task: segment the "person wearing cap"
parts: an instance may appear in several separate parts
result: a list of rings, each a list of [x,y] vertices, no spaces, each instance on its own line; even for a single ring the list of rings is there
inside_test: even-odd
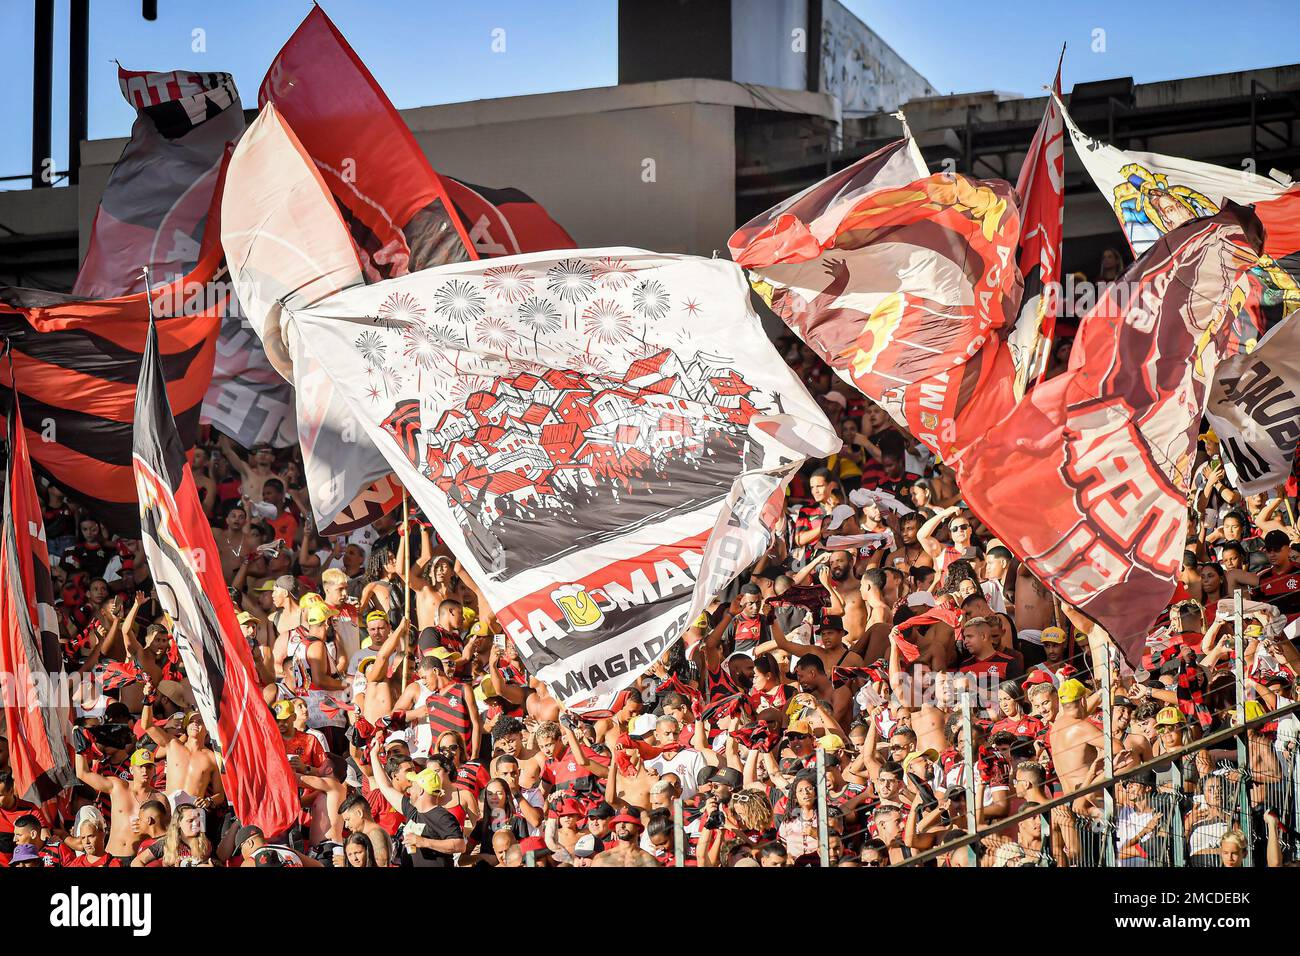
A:
[[[301,603],[302,589],[297,579],[290,573],[266,582],[254,589],[255,594],[269,592],[272,609],[267,619],[274,630],[276,637],[272,644],[272,657],[277,675],[282,676],[281,663],[286,655],[286,649],[290,634],[301,625],[305,609]]]
[[[444,787],[441,774],[431,766],[417,772],[407,772],[406,777],[410,784],[405,795],[397,790],[382,763],[378,746],[371,746],[371,765],[372,781],[392,807],[400,812],[405,820],[401,832],[402,866],[449,868],[454,867],[454,856],[465,851],[467,843],[463,829],[454,815],[439,803]]]
[[[208,746],[208,733],[201,715],[196,710],[183,715],[180,733],[175,733],[154,720],[151,706],[147,701],[141,712],[141,727],[154,744],[157,752],[166,756],[166,791],[174,806],[179,795],[188,798],[204,809],[224,808],[226,801],[216,753]]]
[[[418,671],[411,658],[407,659],[405,673],[401,666],[393,667],[394,654],[402,656],[410,626],[410,619],[404,619],[396,629],[391,629],[385,611],[371,610],[366,616],[366,626],[370,649],[358,652],[357,668],[353,684],[353,702],[362,716],[373,725],[392,713],[395,703],[401,696],[403,678]]]
[[[1263,550],[1270,565],[1260,572],[1258,585],[1253,598],[1271,604],[1284,615],[1288,624],[1300,617],[1300,570],[1292,556],[1292,541],[1285,531],[1275,529],[1269,531],[1263,538]]]
[[[262,622],[249,611],[241,610],[235,615],[242,634],[248,644],[259,682],[263,687],[275,683],[275,675],[271,648],[262,638]]]
[[[142,804],[164,796],[153,787],[155,760],[151,751],[137,748],[129,759],[131,778],[129,782],[115,776],[105,776],[90,769],[85,753],[74,754],[77,779],[98,792],[110,795],[111,825],[108,835],[107,851],[125,867],[134,858],[141,836],[132,828],[132,817],[138,817]]]
[[[331,639],[333,623],[338,614],[320,599],[307,602],[304,597],[302,625],[289,632],[279,664],[279,671],[283,676],[283,685],[288,692],[307,700],[310,728],[322,730],[330,741],[332,750],[342,751],[342,726],[346,724],[346,717],[341,713],[326,713],[325,706],[347,686],[336,674],[341,668],[332,657],[328,643]]]
[[[64,867],[73,868],[121,867],[129,865],[130,860],[125,860],[106,851],[105,842],[105,820],[95,807],[84,807],[83,810],[92,810],[94,813],[84,814],[79,813],[74,823],[70,837],[71,845],[79,851],[78,855],[64,863]],[[134,852],[129,857],[134,860]]]
[[[614,840],[613,846],[594,857],[591,865],[599,867],[658,866],[653,855],[647,852],[639,845],[644,826],[640,815],[624,812],[613,817],[610,822]]]
[[[1049,744],[1055,768],[1063,790],[1068,793],[1084,785],[1090,774],[1094,760],[1105,750],[1105,740],[1101,729],[1087,719],[1088,690],[1078,679],[1070,678],[1061,683],[1056,692],[1058,711],[1049,728]]]
[[[1143,867],[1153,865],[1169,865],[1171,861],[1168,844],[1168,835],[1158,832],[1164,817],[1151,805],[1156,783],[1154,771],[1147,770],[1125,779],[1118,788],[1115,822],[1116,862],[1120,867]]]
[[[320,868],[324,865],[318,860],[300,853],[286,845],[269,843],[261,829],[254,825],[243,825],[235,833],[232,843],[233,854],[242,857],[241,867],[259,867],[276,866],[296,868]]]

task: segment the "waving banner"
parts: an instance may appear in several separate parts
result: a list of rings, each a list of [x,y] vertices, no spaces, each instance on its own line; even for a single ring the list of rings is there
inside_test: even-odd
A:
[[[770,306],[839,376],[885,408],[895,420],[941,456],[948,457],[962,444],[960,419],[981,382],[1007,380],[1006,400],[1010,401],[1009,376],[994,370],[995,363],[1010,358],[999,346],[1016,316],[1022,285],[1015,263],[1020,221],[1008,183],[978,182],[959,175],[935,174],[903,186],[861,187],[839,200],[837,190],[813,188],[803,201],[778,214],[779,207],[735,233],[729,243],[736,261],[750,270],[752,286]],[[773,223],[760,231],[751,227],[770,218]]]
[[[1140,256],[1168,231],[1194,218],[1217,213],[1225,199],[1241,204],[1267,204],[1280,211],[1276,202],[1289,192],[1296,195],[1300,189],[1239,169],[1233,169],[1155,153],[1120,150],[1080,131],[1058,98],[1054,98],[1062,113],[1076,152],[1098,189],[1111,205],[1135,255]],[[1266,222],[1264,254],[1250,271],[1250,284],[1229,351],[1248,351],[1263,332],[1300,307],[1300,245],[1293,215],[1285,226],[1276,219]]]
[[[159,600],[173,623],[173,634],[201,716],[218,759],[225,792],[240,822],[259,826],[268,836],[285,834],[298,817],[297,787],[277,728],[256,681],[250,647],[242,633],[221,572],[221,562],[188,465],[167,398],[157,335],[149,328],[136,395],[133,470],[138,493],[142,543]]]
[[[41,501],[36,492],[20,411],[15,406],[8,418],[8,460],[3,491],[3,532],[0,543],[0,672],[5,676],[1,703],[8,746],[8,767],[13,773],[13,790],[20,798],[35,802],[51,799],[62,789],[76,784],[70,753],[67,704],[55,679],[63,670],[48,552],[46,546]]]
[[[434,268],[368,285],[352,285],[300,307],[242,291],[284,268],[278,261],[301,240],[328,243],[343,230],[326,187],[287,127],[268,107],[234,155],[224,205],[225,241],[243,300],[264,303],[267,317],[254,323],[294,366],[321,370],[360,427],[474,577],[529,668],[567,702],[606,700],[633,680],[678,637],[711,594],[740,572],[780,516],[780,490],[809,454],[832,454],[840,442],[800,381],[776,355],[751,309],[742,272],[730,262],[616,249],[535,254]],[[298,177],[264,175],[278,167],[298,169]],[[284,217],[252,214],[265,209],[286,210]]]
[[[1043,117],[1027,152],[1016,186],[1020,203],[1022,223],[1018,263],[1024,282],[1024,289],[1018,318],[1008,337],[1008,343],[1016,369],[1015,393],[1018,398],[1045,372],[1060,306],[1061,254],[1063,238],[1064,194],[1064,130],[1061,110],[1056,99],[1049,96]],[[1059,63],[1052,90],[1060,93],[1060,67]]]
[[[93,224],[88,251],[72,291],[79,297],[106,298],[142,292],[141,267],[148,264],[157,280],[185,277],[198,262],[203,232],[226,150],[244,131],[243,109],[232,77],[228,73],[134,72],[118,68],[122,93],[137,111],[130,139],[110,174]],[[248,447],[262,441],[282,448],[296,442],[291,389],[269,366],[256,340],[233,299],[223,310],[211,382],[203,401],[202,418]],[[183,291],[185,303],[210,301],[216,293],[196,281]]]
[[[1180,226],[1158,240],[1082,320],[1067,371],[1034,387],[1008,414],[988,420],[986,433],[966,447],[954,461],[963,495],[975,514],[1028,565],[1038,579],[1103,625],[1136,667],[1148,627],[1169,602],[1185,544],[1188,493],[1201,418],[1231,324],[1231,303],[1242,275],[1258,261],[1262,238],[1259,221],[1250,210],[1229,203],[1220,214]]]
[[[1251,354],[1236,354],[1220,364],[1205,414],[1220,441],[1220,452],[1227,477],[1243,495],[1270,492],[1289,478],[1300,434],[1300,325],[1291,319],[1271,329]]]

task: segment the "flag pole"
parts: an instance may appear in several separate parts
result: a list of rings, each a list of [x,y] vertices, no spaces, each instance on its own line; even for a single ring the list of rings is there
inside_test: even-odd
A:
[[[406,632],[403,638],[402,683],[403,689],[407,686],[409,679],[409,644],[412,625],[410,621],[411,607],[411,556],[412,546],[409,522],[409,501],[407,491],[403,485],[402,512],[402,524],[405,547],[405,571],[403,595],[404,599],[404,620],[406,624]]]

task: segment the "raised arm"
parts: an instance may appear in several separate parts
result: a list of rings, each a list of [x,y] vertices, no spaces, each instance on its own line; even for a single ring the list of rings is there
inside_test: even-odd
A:
[[[932,559],[936,558],[942,553],[944,545],[934,535],[938,528],[945,522],[962,511],[961,506],[953,505],[935,513],[918,530],[917,539],[923,549]]]

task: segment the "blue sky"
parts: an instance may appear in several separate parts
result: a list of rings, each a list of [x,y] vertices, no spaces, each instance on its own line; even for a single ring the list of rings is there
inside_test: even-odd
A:
[[[1129,2],[968,3],[955,0],[847,0],[847,5],[942,92],[996,89],[1034,95],[1050,77],[1062,41],[1069,43],[1063,84],[1128,75],[1142,82],[1300,62],[1300,33],[1296,33],[1294,4],[1277,0],[1183,0],[1159,5],[1158,25],[1151,8]],[[609,85],[617,78],[617,0],[325,0],[324,7],[399,108],[492,97]],[[115,58],[129,69],[232,71],[247,105],[255,105],[255,92],[271,59],[311,7],[306,0],[227,0],[209,5],[183,0],[159,0],[159,20],[144,22],[138,0],[96,0],[91,4],[90,137],[125,136],[134,117],[117,87]],[[0,36],[10,37],[5,84],[0,84],[0,176],[29,170],[32,4],[29,0],[0,0]],[[56,0],[54,151],[58,168],[66,166],[67,1]],[[505,52],[492,52],[493,30],[504,30]],[[1105,52],[1092,51],[1094,30],[1105,30]],[[197,29],[204,49],[195,51]]]

